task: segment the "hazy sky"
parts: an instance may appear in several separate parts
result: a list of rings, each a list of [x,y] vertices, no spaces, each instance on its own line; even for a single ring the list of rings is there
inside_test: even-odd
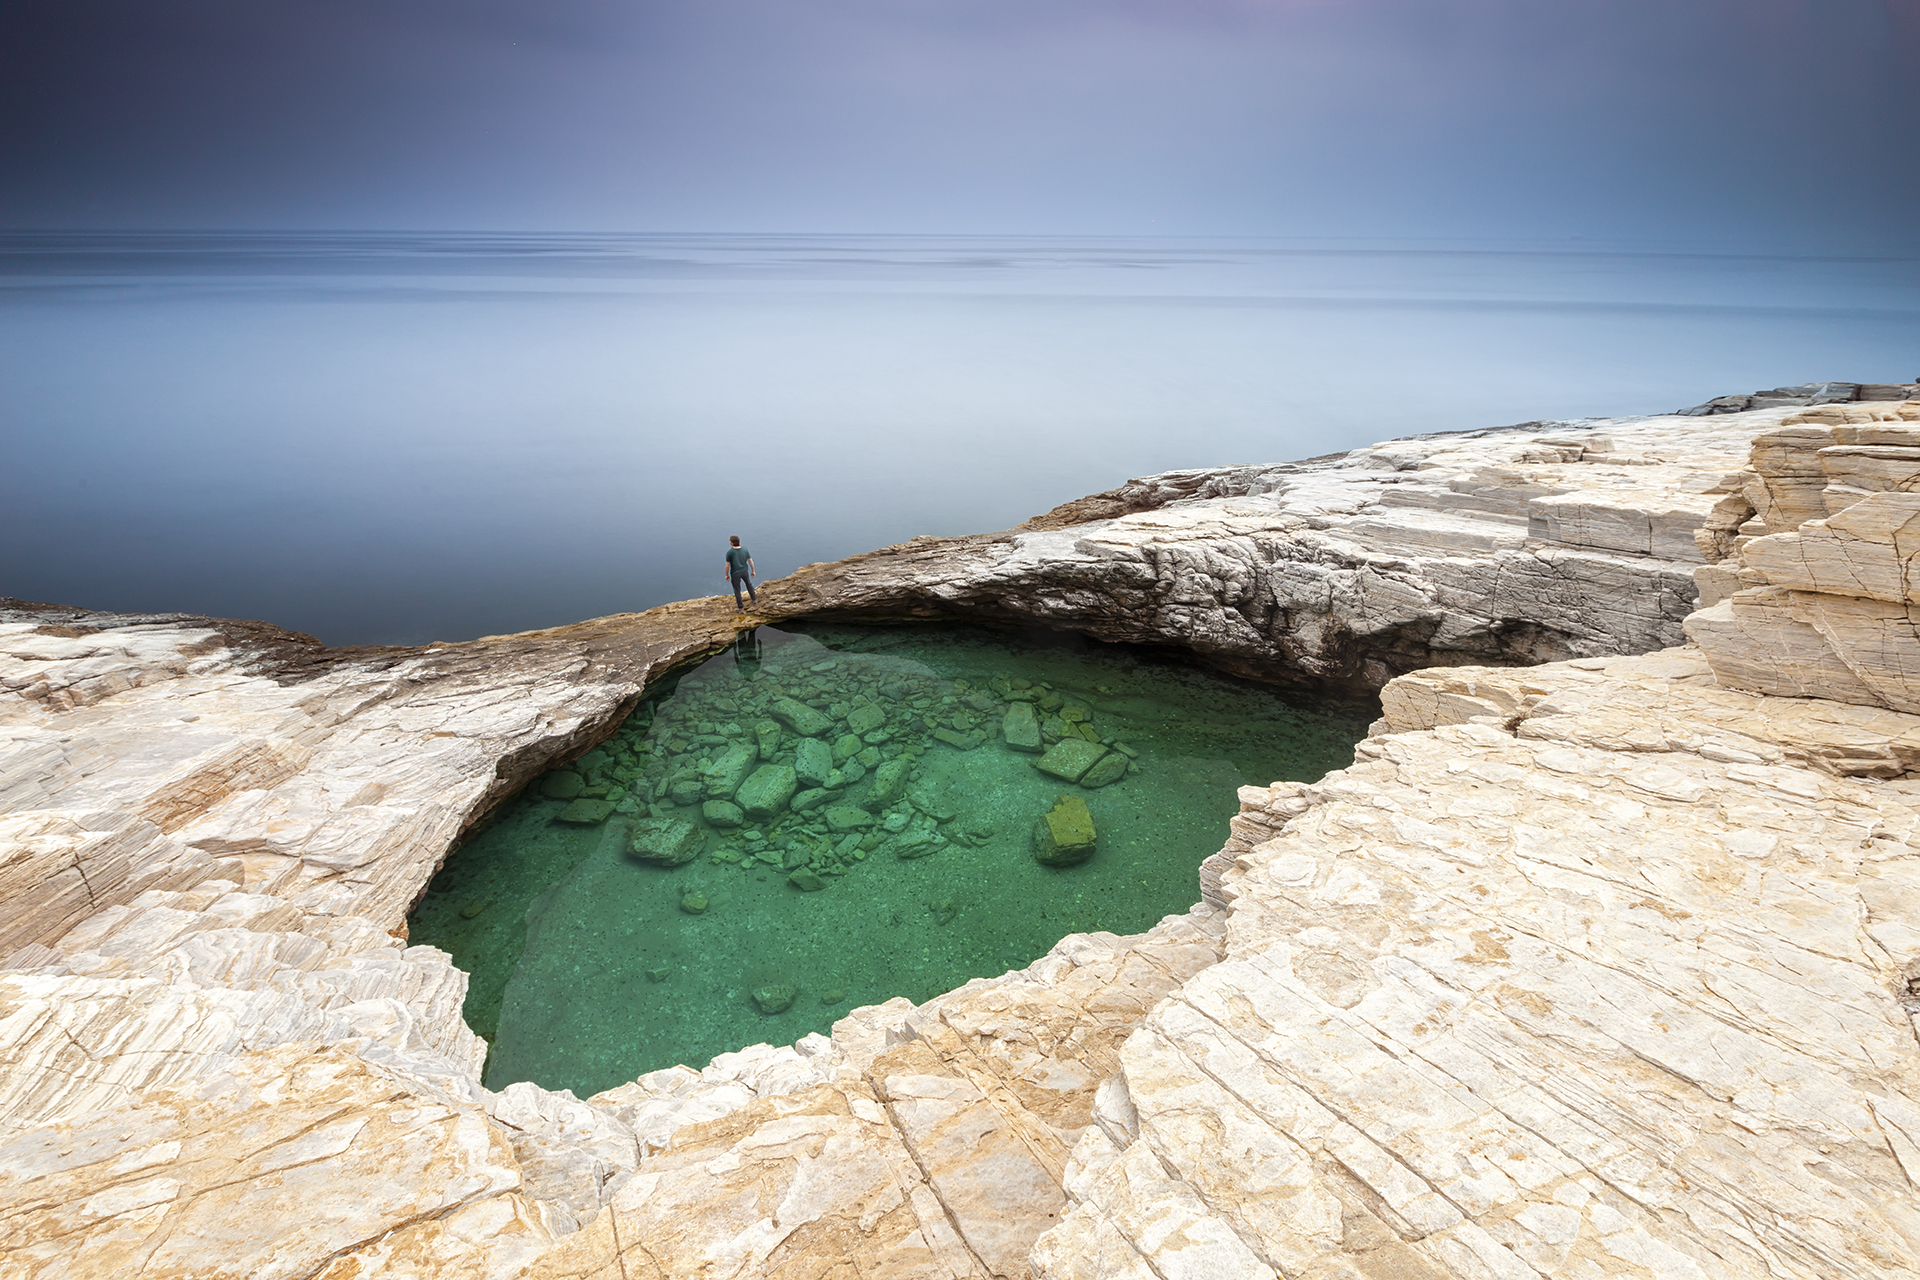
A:
[[[1920,0],[325,0],[11,0],[0,13],[0,227],[398,228],[1565,237],[1910,244],[1920,223]]]

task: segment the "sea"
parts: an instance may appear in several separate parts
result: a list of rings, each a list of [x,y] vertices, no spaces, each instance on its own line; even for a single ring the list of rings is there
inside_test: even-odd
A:
[[[1555,419],[1663,413],[1725,394],[1816,380],[1902,382],[1920,375],[1920,253],[1782,250],[1685,245],[775,235],[59,233],[0,232],[0,595],[118,611],[177,611],[267,620],[335,644],[431,642],[554,625],[720,591],[727,536],[740,534],[764,578],[916,536],[1005,529],[1064,501],[1163,470],[1316,456],[1400,435]]]

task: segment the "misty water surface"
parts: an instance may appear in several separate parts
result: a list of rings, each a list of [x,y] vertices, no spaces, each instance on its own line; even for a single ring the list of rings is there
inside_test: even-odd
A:
[[[764,576],[922,534],[1001,529],[1068,499],[1156,470],[1317,455],[1401,434],[1556,418],[1662,412],[1720,394],[1808,380],[1902,381],[1920,373],[1920,261],[1600,247],[1165,241],[673,236],[84,236],[0,235],[0,594],[117,610],[180,610],[265,619],[339,643],[455,639],[570,621],[718,590],[725,535],[741,533]]]

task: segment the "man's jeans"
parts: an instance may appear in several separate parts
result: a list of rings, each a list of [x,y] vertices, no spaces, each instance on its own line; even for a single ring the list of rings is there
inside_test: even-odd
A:
[[[745,586],[749,598],[757,605],[757,598],[753,584],[747,575],[737,573],[730,576],[736,603],[736,611],[742,611],[741,588]]]

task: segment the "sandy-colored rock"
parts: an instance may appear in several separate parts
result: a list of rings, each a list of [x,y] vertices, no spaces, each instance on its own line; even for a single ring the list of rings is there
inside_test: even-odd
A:
[[[1163,1216],[1185,1212],[1178,1240],[1242,1242],[1255,1257],[1222,1260],[1222,1274],[1455,1276],[1561,1274],[1729,1277],[1805,1274],[1893,1277],[1920,1264],[1920,1204],[1910,1183],[1920,1045],[1899,997],[1920,956],[1919,916],[1895,904],[1920,887],[1910,794],[1798,768],[1530,741],[1473,722],[1369,741],[1359,764],[1309,788],[1287,783],[1300,811],[1229,874],[1229,955],[1181,986],[1124,1046],[1121,1072],[1146,1160],[1110,1165],[1035,1254],[1041,1276],[1083,1275],[1078,1259],[1115,1238],[1150,1260]],[[1191,1195],[1124,1196],[1134,1172],[1182,1185]]]
[[[811,566],[768,586],[766,604],[778,611],[853,618],[985,617],[1071,628],[1109,640],[1157,643],[1169,636],[1229,668],[1263,674],[1284,670],[1376,688],[1396,673],[1436,664],[1527,662],[1640,651],[1682,643],[1680,624],[1697,599],[1690,572],[1702,557],[1692,535],[1737,477],[1756,433],[1777,428],[1788,408],[1718,417],[1597,420],[1395,441],[1314,462],[1162,474],[1068,504],[1003,535],[923,539],[827,566]],[[1829,429],[1817,426],[1818,444],[1833,444]]]
[[[515,1155],[476,1103],[425,1091],[416,1080],[367,1061],[348,1046],[290,1045],[236,1058],[220,1073],[148,1092],[121,1105],[11,1133],[0,1144],[0,1187],[8,1207],[0,1217],[0,1268],[22,1277],[188,1276],[240,1280],[399,1273],[508,1277],[555,1241],[538,1204],[522,1195]]]
[[[1619,658],[1676,639],[1699,555],[1738,555],[1775,516],[1852,493],[1904,495],[1905,408],[1849,404],[1688,419],[1572,424],[1393,442],[1327,461],[1152,476],[993,537],[922,540],[767,585],[768,615],[979,616],[1074,627],[1113,639],[1180,639],[1227,666],[1376,685],[1420,663],[1446,663],[1386,686],[1379,736],[1322,783],[1243,787],[1227,845],[1200,869],[1200,906],[1137,937],[1070,936],[1032,965],[914,1006],[903,1000],[850,1012],[833,1033],[654,1073],[585,1101],[522,1084],[492,1094],[477,1083],[483,1047],[459,1020],[465,978],[437,951],[403,945],[403,914],[461,831],[548,768],[582,756],[666,668],[724,644],[737,624],[719,599],[545,632],[409,650],[329,651],[263,625],[10,606],[0,623],[0,1108],[0,1274],[186,1275],[1155,1277],[1908,1276],[1920,1265],[1920,1047],[1907,1006],[1920,975],[1919,718],[1890,708],[1727,688],[1726,663],[1901,686],[1900,647],[1863,661],[1880,599],[1718,563],[1717,646]],[[1738,469],[1756,433],[1782,433],[1777,487]],[[832,722],[795,702],[787,728],[824,735]],[[1526,670],[1464,664],[1577,658]],[[851,830],[873,814],[830,806]],[[1797,562],[1838,565],[1852,546]]]
[[[1722,684],[1763,694],[1821,697],[1906,711],[1920,710],[1920,623],[1910,612],[1920,593],[1910,580],[1920,506],[1920,401],[1874,408],[1872,422],[1853,404],[1806,410],[1755,442],[1742,492],[1752,497],[1768,535],[1728,538],[1726,526],[1739,512],[1717,508],[1699,537],[1703,550],[1733,557],[1705,572],[1701,609],[1685,622],[1686,634],[1705,651]],[[1843,422],[1842,410],[1860,420]]]

